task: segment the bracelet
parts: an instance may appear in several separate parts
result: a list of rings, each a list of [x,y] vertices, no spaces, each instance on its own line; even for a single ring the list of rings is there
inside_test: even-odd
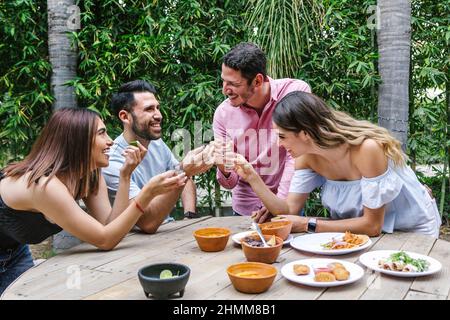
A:
[[[141,214],[145,214],[145,213],[144,209],[140,206],[136,199],[133,199],[136,207],[143,213]]]

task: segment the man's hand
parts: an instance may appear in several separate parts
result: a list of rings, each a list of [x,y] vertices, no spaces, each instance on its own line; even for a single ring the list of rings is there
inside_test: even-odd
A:
[[[211,144],[206,146],[202,146],[190,151],[182,161],[181,165],[181,169],[186,173],[186,176],[191,177],[191,176],[203,173],[210,169],[213,165],[213,161],[211,160],[213,151],[213,147]]]
[[[213,142],[214,144],[214,163],[221,172],[227,177],[234,167],[233,158],[228,157],[234,155],[234,144],[230,141],[225,142],[223,139],[218,139]]]

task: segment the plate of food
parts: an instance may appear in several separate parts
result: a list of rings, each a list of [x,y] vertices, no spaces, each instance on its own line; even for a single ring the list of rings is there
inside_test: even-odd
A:
[[[236,244],[241,245],[241,241],[243,238],[251,236],[251,237],[255,236],[259,236],[258,235],[256,231],[246,231],[244,232],[238,233],[233,235],[232,238],[232,239]],[[292,240],[293,239],[293,235],[291,233],[285,241],[284,239],[283,245],[289,244]]]
[[[287,264],[282,267],[281,272],[282,275],[289,280],[304,285],[318,287],[331,287],[349,284],[357,281],[363,277],[365,271],[359,266],[350,262],[331,259],[312,258],[310,259],[303,259],[294,261]]]
[[[380,250],[368,252],[360,256],[359,261],[364,265],[372,270],[394,276],[405,277],[413,277],[430,275],[440,271],[442,267],[441,263],[437,260],[431,257],[412,252],[397,250]]]
[[[298,236],[290,242],[291,246],[299,250],[316,254],[329,255],[339,255],[346,254],[362,250],[368,248],[372,243],[371,239],[366,235],[359,234],[355,234],[348,232],[342,233],[317,233]]]

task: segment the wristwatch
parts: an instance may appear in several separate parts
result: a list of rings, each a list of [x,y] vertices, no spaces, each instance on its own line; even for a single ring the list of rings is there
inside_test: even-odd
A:
[[[310,233],[314,233],[316,232],[317,220],[316,218],[310,218],[308,221],[307,228],[307,232]]]

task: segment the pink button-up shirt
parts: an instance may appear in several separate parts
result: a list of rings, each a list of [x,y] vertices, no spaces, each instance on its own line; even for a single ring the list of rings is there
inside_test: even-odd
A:
[[[247,107],[233,107],[227,99],[219,105],[214,114],[213,126],[215,138],[231,139],[234,144],[234,151],[244,156],[253,166],[270,190],[282,198],[286,198],[288,193],[291,178],[294,171],[294,161],[284,148],[278,145],[278,137],[272,129],[272,113],[278,101],[290,92],[295,91],[311,92],[309,85],[304,81],[293,79],[273,79],[269,78],[271,93],[270,99],[259,116],[255,110]],[[242,215],[251,215],[252,211],[257,210],[263,205],[249,184],[239,177],[236,172],[231,172],[227,179],[219,169],[217,169],[217,180],[224,187],[232,190],[232,206],[234,211]]]

